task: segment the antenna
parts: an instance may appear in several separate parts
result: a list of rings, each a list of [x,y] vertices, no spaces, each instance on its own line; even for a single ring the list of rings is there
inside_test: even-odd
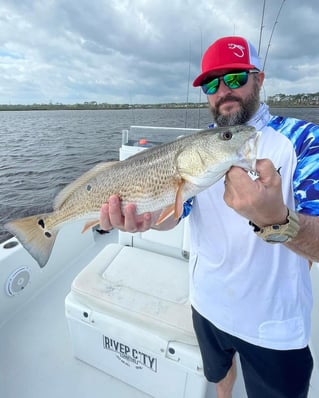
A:
[[[276,24],[277,26],[279,16],[283,7],[285,0],[282,0],[282,2],[278,12],[276,18],[275,22],[274,22],[270,37],[267,48],[266,54],[265,56],[263,65],[262,70],[265,70],[266,61],[267,61],[268,54],[272,39],[275,30]]]

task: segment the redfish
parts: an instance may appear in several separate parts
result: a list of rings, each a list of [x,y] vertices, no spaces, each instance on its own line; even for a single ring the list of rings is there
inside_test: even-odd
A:
[[[159,224],[172,215],[177,219],[181,216],[183,209],[183,202],[217,182],[233,166],[238,166],[248,170],[254,170],[256,160],[257,144],[259,134],[254,127],[246,126],[233,126],[205,130],[179,138],[175,141],[147,149],[125,160],[111,163],[101,163],[64,188],[56,197],[53,204],[53,212],[31,216],[6,223],[5,228],[15,235],[29,253],[34,257],[41,267],[45,266],[50,256],[57,234],[63,224],[68,223],[80,218],[84,220],[84,231],[99,223],[99,211],[102,204],[106,202],[111,195],[116,194],[120,197],[123,209],[127,203],[134,203],[138,214],[163,210],[157,222]]]

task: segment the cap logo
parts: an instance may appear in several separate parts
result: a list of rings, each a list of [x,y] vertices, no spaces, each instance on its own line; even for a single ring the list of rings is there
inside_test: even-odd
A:
[[[236,56],[240,58],[243,58],[245,54],[244,53],[245,47],[241,45],[238,45],[233,43],[229,43],[228,46],[228,47],[230,50],[234,50],[233,53]]]

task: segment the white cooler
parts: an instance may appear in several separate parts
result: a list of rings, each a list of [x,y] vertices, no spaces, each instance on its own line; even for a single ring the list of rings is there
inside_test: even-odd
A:
[[[71,291],[66,299],[66,315],[68,320],[75,356],[91,365],[156,398],[201,398],[208,397],[209,384],[203,374],[201,357],[192,326],[190,305],[188,301],[188,263],[182,259],[119,244],[110,244],[77,276],[73,282]]]

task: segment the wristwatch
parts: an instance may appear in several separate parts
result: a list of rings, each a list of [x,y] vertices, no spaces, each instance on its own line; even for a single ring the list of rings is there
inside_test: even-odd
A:
[[[299,219],[298,214],[290,209],[288,209],[287,222],[284,224],[276,224],[264,227],[260,227],[250,221],[249,220],[249,224],[254,227],[254,232],[261,238],[265,241],[269,243],[286,243],[290,241],[296,237],[300,228]]]

